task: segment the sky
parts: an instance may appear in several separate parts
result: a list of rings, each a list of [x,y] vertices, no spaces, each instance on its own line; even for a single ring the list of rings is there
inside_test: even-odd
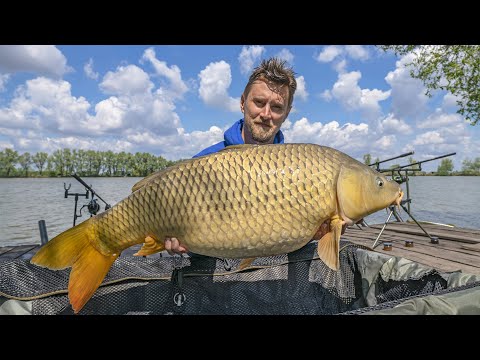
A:
[[[206,147],[223,140],[223,132],[241,117],[240,98],[252,70],[264,59],[275,56],[285,59],[296,73],[297,87],[292,110],[282,126],[286,142],[312,143],[334,147],[363,162],[363,155],[368,153],[381,160],[412,151],[414,160],[419,161],[453,152],[454,170],[461,170],[463,159],[480,157],[480,125],[472,126],[457,112],[456,99],[449,93],[438,91],[430,98],[425,95],[425,88],[419,80],[411,78],[405,64],[411,61],[411,56],[399,57],[366,45],[93,45],[0,45],[0,150],[10,148],[21,153],[51,152],[63,148],[122,152],[147,152],[173,160],[191,157]],[[441,162],[437,160],[423,165],[423,170],[434,171]],[[407,157],[384,165],[407,164]]]

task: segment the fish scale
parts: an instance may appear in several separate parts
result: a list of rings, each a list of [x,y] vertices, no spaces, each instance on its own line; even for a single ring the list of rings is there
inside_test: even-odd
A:
[[[245,149],[232,149],[194,160],[165,171],[108,211],[97,216],[99,238],[108,243],[111,253],[117,253],[135,244],[142,243],[148,234],[162,240],[166,236],[178,237],[192,252],[222,257],[239,257],[273,255],[295,250],[310,240],[322,222],[336,210],[336,203],[330,193],[335,193],[333,173],[340,168],[339,156],[335,156],[336,150],[311,144],[288,144],[282,147],[272,146],[256,146]],[[330,156],[333,161],[328,163],[324,160]],[[183,179],[196,179],[189,182]],[[239,227],[228,226],[234,223]]]

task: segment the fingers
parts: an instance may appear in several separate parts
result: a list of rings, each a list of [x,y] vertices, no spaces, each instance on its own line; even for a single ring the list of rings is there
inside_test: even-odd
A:
[[[330,219],[328,219],[324,221],[320,226],[313,238],[315,240],[319,240],[326,234],[330,231]]]
[[[165,249],[170,255],[186,253],[188,250],[185,246],[181,245],[178,239],[174,237],[166,237],[165,240]]]

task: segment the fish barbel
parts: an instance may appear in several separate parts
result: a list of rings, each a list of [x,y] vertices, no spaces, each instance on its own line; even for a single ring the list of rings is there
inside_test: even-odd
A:
[[[241,145],[228,147],[220,152],[184,161],[146,177],[134,186],[130,195],[109,209],[58,235],[42,247],[30,261],[34,264],[52,269],[72,267],[68,288],[70,302],[75,312],[79,311],[96,291],[115,260],[123,250],[137,244],[145,243],[137,255],[147,255],[164,250],[164,237],[176,237],[192,252],[213,257],[250,259],[287,253],[299,249],[310,241],[324,221],[330,219],[330,231],[318,241],[318,255],[325,264],[336,271],[339,267],[339,244],[342,225],[351,224],[374,212],[400,202],[403,192],[397,183],[388,180],[381,174],[344,153],[329,147],[310,144],[273,144],[269,145]]]

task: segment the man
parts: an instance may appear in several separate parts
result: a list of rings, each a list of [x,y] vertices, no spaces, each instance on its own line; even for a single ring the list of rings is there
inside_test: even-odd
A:
[[[220,150],[230,145],[247,144],[261,144],[284,143],[284,137],[280,128],[291,110],[296,84],[293,70],[285,67],[285,62],[281,62],[275,58],[262,61],[260,66],[254,69],[245,88],[240,101],[240,107],[244,117],[233,124],[224,134],[224,140],[203,150],[193,157],[206,155]]]
[[[274,58],[263,61],[252,73],[240,99],[240,107],[244,117],[233,124],[224,134],[224,140],[205,149],[193,157],[198,157],[216,152],[228,146],[242,144],[261,144],[284,143],[284,137],[280,127],[286,119],[292,107],[293,99],[297,84],[295,78],[295,74],[291,68],[285,67],[285,62]],[[184,253],[189,251],[174,237],[165,239],[165,248],[169,254],[178,253]],[[320,239],[329,229],[329,224],[325,221],[313,238]]]

